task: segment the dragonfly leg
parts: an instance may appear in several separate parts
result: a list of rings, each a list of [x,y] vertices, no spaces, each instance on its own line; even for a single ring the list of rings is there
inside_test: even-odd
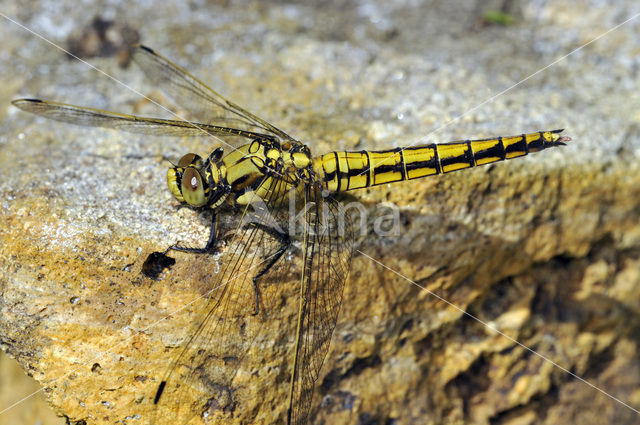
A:
[[[143,264],[141,271],[143,275],[152,279],[157,280],[163,270],[170,267],[175,264],[175,260],[165,254],[173,250],[183,252],[198,253],[204,253],[212,251],[216,244],[216,217],[215,213],[213,214],[209,238],[205,247],[200,248],[184,247],[177,244],[170,246],[163,252],[151,252]]]
[[[162,254],[165,255],[170,251],[174,250],[174,251],[194,253],[198,254],[210,252],[214,248],[216,244],[216,216],[215,212],[212,216],[212,220],[210,228],[210,232],[208,240],[204,247],[190,247],[182,246],[175,244],[167,248]]]
[[[250,224],[269,234],[279,241],[281,245],[268,261],[264,268],[261,269],[252,280],[253,282],[255,298],[255,309],[253,315],[259,315],[259,297],[258,280],[272,268],[282,256],[290,246],[291,242],[289,235],[274,228],[260,223],[252,223]]]

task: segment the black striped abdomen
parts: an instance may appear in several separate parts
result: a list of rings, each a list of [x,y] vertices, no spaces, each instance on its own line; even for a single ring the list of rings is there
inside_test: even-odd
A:
[[[564,141],[571,140],[558,135],[562,130],[528,133],[517,136],[465,141],[398,148],[384,151],[332,152],[314,159],[314,168],[328,190],[338,192],[440,174],[522,156],[553,146],[562,145]]]

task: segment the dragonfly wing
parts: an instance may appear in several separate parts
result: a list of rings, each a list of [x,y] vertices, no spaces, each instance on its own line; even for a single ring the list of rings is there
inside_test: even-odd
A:
[[[134,50],[133,59],[141,68],[149,80],[164,91],[178,104],[185,108],[197,119],[213,125],[228,126],[255,132],[272,134],[282,140],[292,139],[286,133],[237,105],[226,99],[183,68],[145,46],[139,44]]]
[[[226,139],[233,138],[241,138],[243,143],[256,138],[265,138],[262,134],[249,132],[238,129],[191,122],[141,117],[114,112],[37,99],[18,99],[11,102],[13,105],[23,110],[54,120],[78,125],[108,128],[155,136],[212,136]]]
[[[240,405],[236,410],[235,390],[232,382],[247,352],[260,344],[255,341],[262,329],[267,312],[262,303],[260,313],[255,316],[256,296],[252,279],[263,270],[265,266],[278,259],[278,250],[281,246],[270,233],[257,226],[246,226],[249,206],[233,230],[233,239],[228,244],[220,262],[222,267],[218,273],[202,277],[210,282],[207,300],[182,346],[181,352],[175,357],[160,383],[153,400],[151,425],[200,423],[243,410]],[[270,187],[275,199],[266,200],[266,207],[261,211],[266,212],[279,206],[275,195],[281,191],[284,180],[272,178]],[[269,222],[252,217],[251,222]]]
[[[351,223],[342,206],[333,197],[322,198],[320,187],[309,187],[307,191],[307,199],[312,201],[306,213],[306,225],[304,251],[304,267],[301,279],[301,298],[299,310],[293,373],[292,378],[288,421],[295,425],[306,424],[309,415],[314,386],[327,353],[342,301],[343,289],[348,275],[353,249],[353,234]]]

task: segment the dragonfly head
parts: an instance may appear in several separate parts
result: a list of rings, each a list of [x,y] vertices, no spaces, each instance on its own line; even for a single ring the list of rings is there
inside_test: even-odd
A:
[[[218,165],[219,160],[223,154],[221,148],[220,151],[216,150],[205,162],[199,155],[193,153],[189,153],[183,156],[179,161],[177,165],[169,169],[167,173],[167,182],[171,192],[179,202],[186,204],[192,207],[201,207],[207,205],[219,205],[227,192],[221,183],[220,172]]]

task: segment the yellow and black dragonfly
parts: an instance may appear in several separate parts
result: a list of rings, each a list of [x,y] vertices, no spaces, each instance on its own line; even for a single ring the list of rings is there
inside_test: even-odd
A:
[[[132,58],[152,81],[201,122],[147,118],[35,99],[15,99],[12,104],[24,110],[53,119],[74,124],[105,127],[152,135],[198,136],[209,135],[225,143],[205,157],[189,152],[168,170],[167,181],[170,191],[180,203],[196,208],[213,210],[209,240],[203,248],[173,245],[157,256],[164,256],[171,250],[203,254],[214,251],[220,242],[215,228],[221,213],[231,210],[239,218],[220,260],[221,270],[204,278],[210,288],[204,308],[155,391],[149,398],[153,400],[155,413],[150,423],[208,423],[215,420],[215,413],[234,405],[234,390],[230,387],[239,362],[250,348],[259,331],[259,320],[251,322],[275,306],[261,279],[281,261],[296,239],[300,266],[294,344],[291,350],[291,370],[286,422],[298,425],[308,423],[314,386],[327,353],[342,301],[343,288],[348,276],[354,237],[349,217],[335,197],[337,193],[450,172],[518,157],[563,144],[570,139],[561,135],[561,130],[544,131],[514,136],[405,147],[379,151],[341,151],[312,156],[309,147],[272,125],[224,98],[184,69],[146,47],[136,46]],[[193,394],[208,394],[204,398]]]

